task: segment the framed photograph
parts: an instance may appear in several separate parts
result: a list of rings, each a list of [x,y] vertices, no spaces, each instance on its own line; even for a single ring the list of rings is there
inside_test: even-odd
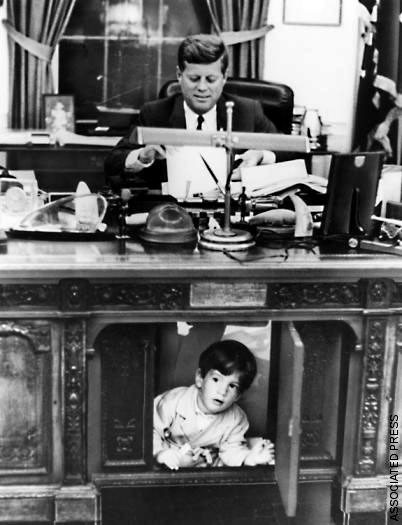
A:
[[[342,0],[283,0],[283,24],[308,25],[314,25],[337,26],[341,25],[342,13]]]
[[[46,129],[50,134],[54,134],[61,130],[73,132],[75,131],[75,122],[74,99],[73,95],[43,94],[43,102],[44,118]]]

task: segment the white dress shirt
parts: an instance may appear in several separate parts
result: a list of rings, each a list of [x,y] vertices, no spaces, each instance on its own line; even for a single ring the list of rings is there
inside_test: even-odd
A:
[[[216,105],[211,109],[202,115],[204,119],[202,126],[202,131],[217,131],[217,114]],[[186,130],[197,130],[198,117],[199,115],[193,111],[190,108],[184,100],[184,108],[186,124]]]
[[[125,168],[133,172],[138,172],[150,166],[154,163],[152,162],[145,164],[139,160],[139,156],[143,148],[137,149],[130,152],[125,161]],[[202,126],[202,131],[217,131],[217,110],[216,105],[207,112],[203,114],[204,120]],[[198,114],[191,110],[191,109],[184,100],[183,103],[187,130],[196,130],[198,122]],[[275,162],[275,154],[270,151],[263,151],[263,156],[261,164],[270,164]]]

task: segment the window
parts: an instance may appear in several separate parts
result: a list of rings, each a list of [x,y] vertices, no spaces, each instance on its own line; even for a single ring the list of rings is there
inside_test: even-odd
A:
[[[59,88],[60,94],[72,94],[75,98],[77,123],[93,125],[99,119],[99,106],[104,106],[128,114],[141,107],[144,102],[156,98],[163,83],[175,76],[176,57],[177,47],[182,38],[189,34],[209,31],[209,22],[200,2],[184,0],[77,0],[71,19],[60,44]]]

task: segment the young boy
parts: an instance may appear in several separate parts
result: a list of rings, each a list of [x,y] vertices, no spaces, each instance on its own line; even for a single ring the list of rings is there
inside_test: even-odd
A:
[[[178,387],[157,396],[154,402],[154,438],[153,451],[156,461],[175,471],[181,467],[230,466],[272,464],[274,460],[273,445],[266,440],[260,440],[258,446],[249,449],[244,436],[249,426],[246,414],[236,403],[243,392],[249,388],[254,379],[257,370],[255,357],[246,346],[236,340],[224,340],[213,343],[200,356],[198,368],[195,375],[195,384],[189,387]]]

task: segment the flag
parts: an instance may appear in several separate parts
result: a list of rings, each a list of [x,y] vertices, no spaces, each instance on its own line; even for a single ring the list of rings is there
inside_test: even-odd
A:
[[[401,35],[402,37],[401,24],[402,0],[360,0],[371,15],[371,25],[365,47],[359,86],[356,114],[354,142],[354,148],[358,150],[370,150],[383,149],[389,154],[389,161],[396,162],[400,154],[400,141],[397,130],[400,115],[402,114],[402,62],[400,67],[400,55],[402,59]]]

